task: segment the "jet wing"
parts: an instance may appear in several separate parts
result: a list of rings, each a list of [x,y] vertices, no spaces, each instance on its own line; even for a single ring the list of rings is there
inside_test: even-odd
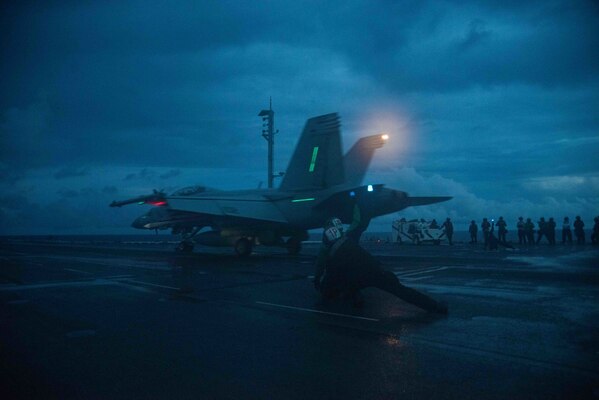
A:
[[[171,209],[182,211],[204,214],[215,216],[244,218],[281,223],[287,223],[288,221],[271,200],[259,195],[246,195],[248,196],[224,197],[219,197],[215,196],[207,197],[167,197],[166,201]]]

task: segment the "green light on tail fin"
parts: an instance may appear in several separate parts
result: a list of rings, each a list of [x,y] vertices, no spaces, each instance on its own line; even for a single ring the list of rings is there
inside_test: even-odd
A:
[[[319,147],[317,146],[313,148],[313,152],[312,157],[309,168],[309,172],[313,172],[315,167],[316,160],[318,153]]]

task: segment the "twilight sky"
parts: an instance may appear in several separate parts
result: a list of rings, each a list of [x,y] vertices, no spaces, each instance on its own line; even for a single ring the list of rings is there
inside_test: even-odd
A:
[[[261,136],[261,120],[256,116],[272,96],[276,119],[275,170],[284,170],[307,117],[338,111],[342,118],[343,144],[347,150],[359,136],[383,132],[391,134],[390,143],[378,152],[365,183],[382,183],[415,195],[454,195],[454,199],[441,205],[411,209],[373,221],[372,230],[390,231],[390,221],[400,216],[444,219],[450,215],[460,228],[470,220],[504,216],[513,229],[517,216],[535,218],[581,215],[589,227],[599,211],[599,4],[593,1],[300,1],[117,1],[20,1],[0,6],[0,234],[138,233],[128,225],[146,206],[109,209],[109,201],[198,183],[222,189],[256,188],[266,177],[266,142]]]

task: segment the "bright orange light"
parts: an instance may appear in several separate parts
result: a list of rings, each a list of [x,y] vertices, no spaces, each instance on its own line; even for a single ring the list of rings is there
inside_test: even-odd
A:
[[[382,140],[386,140],[385,141],[389,139],[389,135],[388,134],[384,134],[381,136]]]

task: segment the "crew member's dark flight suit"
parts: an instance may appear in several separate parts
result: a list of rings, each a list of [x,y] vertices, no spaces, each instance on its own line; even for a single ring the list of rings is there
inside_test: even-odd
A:
[[[470,243],[477,243],[477,232],[478,228],[477,225],[473,222],[472,222],[469,227],[469,231],[471,239]]]
[[[548,239],[550,245],[555,245],[555,232],[556,224],[553,218],[550,218],[548,222],[546,224],[546,235]]]
[[[526,244],[525,224],[522,217],[520,217],[517,223],[517,228],[519,244],[521,244],[519,245]]]
[[[427,311],[441,313],[447,313],[446,306],[415,290],[402,285],[394,274],[382,268],[379,261],[359,245],[359,238],[369,224],[369,218],[361,219],[360,209],[355,205],[352,224],[345,235],[331,244],[323,244],[317,260],[314,285],[321,293],[326,300],[342,295],[355,299],[359,294],[360,289],[368,287],[375,287],[388,292],[407,302],[417,306]]]
[[[448,219],[443,223],[442,228],[446,229],[445,230],[445,233],[448,239],[449,245],[453,245],[452,239],[453,233],[453,226],[452,222]]]
[[[570,226],[570,222],[568,217],[565,217],[562,226],[562,244],[565,244],[566,242],[570,244],[572,243],[572,234]]]
[[[577,244],[585,244],[585,240],[584,223],[580,218],[578,215],[573,223],[575,235],[577,239]]]
[[[528,245],[532,245],[535,243],[534,236],[534,225],[530,218],[527,218],[527,220],[524,226],[525,231]]]
[[[593,232],[591,237],[591,241],[593,245],[595,245],[599,244],[599,217],[595,217],[594,220]]]
[[[547,224],[543,217],[542,216],[538,222],[538,234],[536,242],[538,245],[543,236],[547,237],[547,231],[546,233],[547,228],[546,224]]]
[[[489,232],[491,227],[491,225],[486,218],[484,218],[481,224],[481,228],[483,233],[484,245],[486,249],[488,245]]]
[[[500,218],[497,222],[498,232],[498,238],[499,242],[504,243],[506,242],[507,227],[507,223],[505,221],[501,216]]]

